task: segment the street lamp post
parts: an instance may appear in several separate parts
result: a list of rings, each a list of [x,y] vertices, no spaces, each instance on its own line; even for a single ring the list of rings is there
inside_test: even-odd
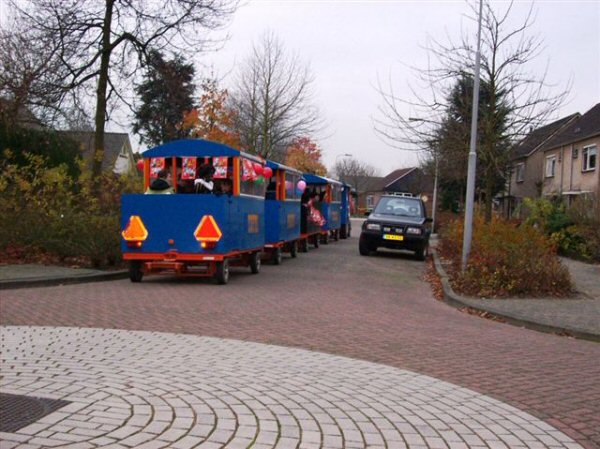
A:
[[[336,170],[336,175],[339,176],[339,173],[337,173],[337,168],[338,168],[337,164],[338,158],[343,157],[352,157],[353,155],[349,153],[342,153],[344,154],[339,154],[335,157],[335,161],[334,163]]]
[[[477,48],[474,79],[471,132],[469,156],[468,161],[468,167],[467,186],[465,204],[465,214],[462,257],[462,271],[465,271],[471,247],[475,184],[477,155],[476,154],[477,125],[478,119],[478,107],[480,78],[479,80],[480,71],[482,10],[483,0],[480,0],[478,23]]]

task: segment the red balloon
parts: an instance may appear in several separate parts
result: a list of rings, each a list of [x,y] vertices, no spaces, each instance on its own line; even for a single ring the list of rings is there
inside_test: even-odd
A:
[[[260,163],[256,162],[254,164],[254,169],[255,173],[259,176],[262,175],[264,171],[263,167]]]
[[[143,171],[144,167],[144,161],[145,160],[141,159],[136,162],[136,166],[137,170],[142,171]]]
[[[267,179],[271,178],[273,174],[273,172],[271,168],[267,166],[268,167],[264,167],[263,172],[263,176]]]

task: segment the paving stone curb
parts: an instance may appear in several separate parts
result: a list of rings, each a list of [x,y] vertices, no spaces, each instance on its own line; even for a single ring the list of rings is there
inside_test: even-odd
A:
[[[60,276],[19,279],[11,279],[3,281],[0,281],[0,290],[27,288],[41,287],[72,284],[98,282],[122,279],[128,278],[129,274],[128,270],[120,270],[114,271],[81,275]]]
[[[500,310],[492,306],[487,306],[483,307],[480,302],[476,302],[469,299],[454,292],[449,282],[449,278],[442,265],[437,253],[434,248],[431,252],[433,256],[434,266],[440,278],[443,290],[444,298],[444,302],[453,307],[458,308],[468,307],[483,312],[488,312],[503,319],[510,324],[542,332],[564,334],[577,338],[596,342],[600,342],[600,335],[588,332],[574,327],[554,326],[533,321],[516,313],[508,313],[504,310]]]

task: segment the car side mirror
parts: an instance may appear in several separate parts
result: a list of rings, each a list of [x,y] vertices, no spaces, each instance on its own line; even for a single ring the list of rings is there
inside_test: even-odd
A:
[[[426,218],[425,219],[425,223],[432,223],[433,221],[433,219],[429,217],[428,217]]]
[[[371,212],[365,212],[365,214],[364,215],[368,217],[369,216]]]

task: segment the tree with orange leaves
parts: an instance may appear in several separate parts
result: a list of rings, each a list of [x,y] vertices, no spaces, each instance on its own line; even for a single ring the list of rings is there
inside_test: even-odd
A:
[[[234,111],[227,106],[228,91],[219,89],[217,80],[208,78],[201,84],[202,92],[200,99],[200,106],[186,113],[182,122],[181,128],[190,130],[190,136],[204,139],[225,144],[236,148],[240,148],[240,140],[239,133],[234,130]]]
[[[322,155],[322,151],[318,148],[317,144],[307,137],[300,137],[302,138],[297,138],[287,147],[285,164],[306,173],[312,173],[321,176],[326,175],[327,170],[321,160]]]

